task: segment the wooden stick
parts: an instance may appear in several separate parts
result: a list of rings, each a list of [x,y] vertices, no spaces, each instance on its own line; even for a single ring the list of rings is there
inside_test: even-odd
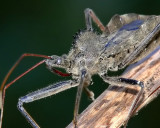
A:
[[[110,85],[108,89],[107,89],[91,104],[79,115],[78,124],[78,128],[118,128],[122,126],[128,115],[129,110],[132,104],[135,99],[137,94],[140,89],[141,88],[137,86],[121,85]],[[140,98],[138,103],[138,107],[136,108],[136,112],[133,113],[133,115],[149,103],[155,98],[156,98],[160,91],[159,86],[160,88],[160,48],[157,48],[154,52],[139,62],[128,67],[122,76],[122,77],[135,79],[144,82],[144,92]],[[74,127],[73,123],[71,123],[66,127],[69,128],[74,128]],[[155,93],[151,95],[152,96],[149,95],[153,92]],[[153,91],[156,90],[155,92]]]

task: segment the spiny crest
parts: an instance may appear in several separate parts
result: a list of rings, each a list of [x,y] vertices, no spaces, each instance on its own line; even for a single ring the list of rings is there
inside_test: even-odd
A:
[[[91,29],[87,30],[86,28],[82,29],[78,29],[80,30],[73,35],[73,39],[74,39],[72,44],[73,48],[74,48],[76,44],[78,39],[86,32],[92,32],[97,35],[101,35],[100,34],[96,29]]]

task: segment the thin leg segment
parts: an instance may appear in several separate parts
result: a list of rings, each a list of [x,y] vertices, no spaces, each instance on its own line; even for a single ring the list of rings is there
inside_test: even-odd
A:
[[[102,77],[104,81],[108,83],[113,85],[114,83],[115,85],[118,84],[116,85],[125,83],[128,84],[133,85],[137,85],[141,87],[141,89],[137,95],[137,96],[132,104],[128,113],[127,119],[125,120],[124,124],[124,128],[126,128],[126,126],[130,117],[131,117],[134,110],[136,109],[138,101],[144,90],[144,86],[143,82],[132,79],[123,78],[117,77],[111,77],[103,75],[100,77]]]
[[[74,116],[73,123],[75,124],[75,128],[77,128],[77,121],[79,109],[81,96],[84,84],[86,74],[86,70],[82,70],[81,72],[81,76],[79,85],[78,86],[76,98],[74,112]]]
[[[31,125],[35,128],[40,128],[39,126],[24,108],[23,105],[23,103],[27,103],[31,102],[47,97],[55,94],[60,92],[71,88],[74,87],[78,86],[78,83],[74,81],[70,80],[66,81],[65,81],[57,83],[41,89],[37,91],[27,94],[27,95],[20,98],[19,99],[18,104],[17,106],[19,110]]]
[[[94,99],[94,95],[93,91],[90,90],[86,87],[84,87],[84,91],[85,91],[89,99],[93,101],[96,99]]]
[[[104,26],[95,14],[91,9],[87,8],[86,10],[85,8],[84,14],[85,12],[85,16],[86,26],[89,31],[91,29],[92,31],[92,25],[91,18],[92,18],[94,22],[95,22],[102,32],[106,31],[105,30],[105,27]]]
[[[3,111],[3,109],[5,97],[6,90],[15,82],[22,77],[26,75],[26,74],[40,65],[46,61],[44,60],[43,60],[36,64],[32,67],[30,68],[26,71],[20,75],[12,81],[9,83],[4,87],[4,85],[6,82],[8,78],[18,64],[22,59],[22,58],[28,54],[23,54],[22,56],[15,64],[10,70],[6,76],[2,84],[1,89],[3,90],[0,90],[1,96],[1,103],[2,101],[1,106],[1,124],[0,124],[2,128]]]

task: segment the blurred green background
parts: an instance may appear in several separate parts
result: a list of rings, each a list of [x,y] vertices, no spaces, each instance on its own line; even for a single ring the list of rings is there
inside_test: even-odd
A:
[[[12,1],[7,0],[0,2],[0,60],[1,58],[0,66],[0,81],[2,81],[6,73],[18,58],[24,53],[34,53],[48,55],[60,55],[69,51],[72,41],[72,35],[79,29],[85,27],[84,16],[84,8],[92,8],[104,24],[107,24],[110,18],[115,14],[122,14],[131,12],[150,15],[151,14],[160,15],[160,0],[95,0],[61,0],[57,1],[49,0],[44,1],[40,0],[36,0],[20,1],[16,0]],[[18,98],[38,89],[59,81],[69,79],[67,78],[62,78],[51,73],[45,68],[45,64],[37,68],[11,86],[6,92],[5,107],[3,123],[3,128],[32,128],[17,109],[17,104]],[[73,117],[74,99],[75,101],[76,88],[75,88],[45,99],[24,105],[27,110],[42,128],[63,128],[69,124]],[[160,99],[157,98],[136,116],[129,121],[128,128],[159,128],[160,126],[159,122],[160,118],[159,114],[160,112]],[[36,63],[42,59],[29,57],[24,59],[11,76],[9,80],[10,81]],[[93,78],[94,84],[90,87],[95,93],[96,97],[104,91],[108,87],[99,77],[95,76]],[[91,102],[87,98],[85,94],[83,94],[80,111],[84,110]]]

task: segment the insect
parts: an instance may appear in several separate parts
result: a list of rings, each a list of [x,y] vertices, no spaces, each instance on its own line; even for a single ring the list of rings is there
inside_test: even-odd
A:
[[[81,97],[82,89],[87,93],[90,99],[94,100],[94,93],[87,88],[92,83],[92,76],[97,73],[104,81],[110,84],[122,84],[126,83],[132,85],[140,86],[141,88],[137,95],[136,99],[128,113],[128,117],[125,122],[127,122],[136,106],[139,98],[143,92],[144,85],[143,82],[132,79],[123,78],[119,77],[109,77],[107,74],[108,71],[116,71],[120,69],[124,68],[128,65],[136,62],[147,55],[160,44],[156,43],[156,39],[160,31],[160,16],[148,16],[135,14],[133,13],[121,15],[114,15],[106,27],[105,27],[91,9],[87,9],[84,11],[85,15],[86,29],[80,30],[74,37],[73,45],[68,54],[65,54],[61,56],[57,56],[55,55],[49,56],[34,54],[23,54],[20,58],[11,69],[5,78],[2,84],[1,91],[3,88],[3,94],[2,98],[4,103],[6,89],[16,81],[41,64],[45,63],[50,71],[63,77],[72,76],[72,80],[63,81],[61,82],[55,83],[49,86],[30,93],[20,98],[17,105],[19,110],[22,114],[27,120],[34,128],[38,128],[40,127],[34,120],[27,112],[23,106],[24,103],[28,103],[37,100],[50,96],[65,90],[78,86],[76,98],[75,102],[74,115],[73,122],[76,128],[78,127],[78,113],[80,102]],[[11,82],[5,86],[4,86],[7,80],[11,73],[19,63],[25,56],[32,56],[46,58],[41,61],[19,76]],[[101,34],[97,33],[92,26],[92,20],[95,22],[101,31]],[[62,72],[55,68],[62,68],[66,70],[66,74]]]

